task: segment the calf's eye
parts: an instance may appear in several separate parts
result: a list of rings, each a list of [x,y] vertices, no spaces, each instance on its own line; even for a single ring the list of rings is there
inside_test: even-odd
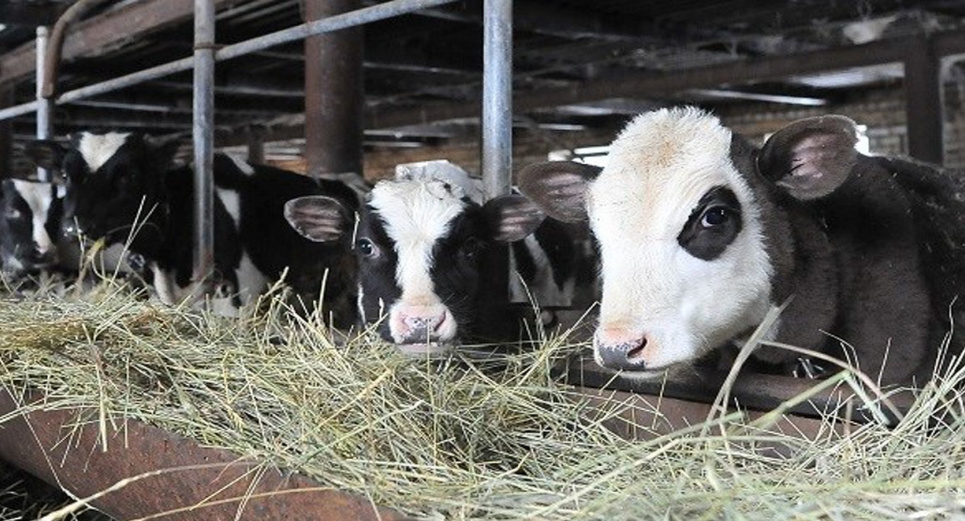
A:
[[[368,238],[361,238],[356,241],[356,248],[360,254],[364,257],[369,258],[374,258],[378,256],[379,250],[377,246]]]
[[[730,210],[723,206],[714,206],[707,209],[702,216],[700,223],[704,228],[710,228],[718,226],[728,221],[732,215]]]

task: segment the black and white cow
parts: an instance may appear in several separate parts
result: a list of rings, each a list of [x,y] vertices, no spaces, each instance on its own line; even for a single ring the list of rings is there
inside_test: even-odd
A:
[[[481,191],[464,170],[443,160],[399,168],[395,179],[379,181],[368,196],[357,227],[355,247],[359,263],[358,305],[363,323],[378,324],[379,335],[411,352],[444,350],[458,339],[494,337],[512,332],[512,328],[496,331],[506,324],[508,315],[498,315],[502,310],[487,305],[485,286],[490,278],[482,260],[488,248],[496,242],[512,242],[516,264],[535,299],[547,306],[567,306],[571,297],[576,258],[572,240],[561,223],[548,220],[525,197],[518,195],[502,196],[480,205]],[[292,226],[307,237],[321,241],[336,240],[353,232],[354,221],[338,201],[323,197],[309,197],[292,200],[285,211]]]
[[[154,288],[161,300],[172,305],[203,295],[212,299],[212,307],[219,313],[230,315],[262,293],[287,270],[287,283],[309,303],[316,301],[326,269],[331,270],[327,278],[325,308],[338,314],[351,314],[351,305],[339,306],[338,301],[350,298],[354,279],[354,258],[348,246],[339,242],[320,244],[305,240],[288,226],[282,213],[285,202],[298,196],[323,194],[335,198],[351,209],[358,205],[353,192],[341,183],[315,180],[290,172],[261,165],[251,165],[226,155],[216,154],[214,161],[214,279],[218,295],[203,294],[198,283],[192,282],[194,199],[192,168],[171,168],[177,142],[158,142],[139,134],[110,132],[103,134],[85,132],[75,136],[70,148],[51,141],[37,141],[27,147],[27,152],[39,166],[62,171],[66,186],[65,212],[79,234],[93,240],[105,238],[108,243],[127,243],[131,251],[143,257]]]
[[[788,304],[768,338],[850,359],[843,341],[853,346],[861,369],[887,383],[905,382],[917,375],[929,374],[936,347],[929,342],[934,313],[947,314],[948,298],[930,303],[932,283],[923,269],[931,255],[925,241],[927,220],[916,216],[927,212],[884,159],[861,155],[853,148],[857,138],[854,122],[842,116],[825,116],[798,121],[778,131],[758,151],[723,126],[717,118],[690,106],[644,113],[629,123],[612,144],[607,165],[604,169],[568,162],[533,164],[519,173],[519,189],[550,216],[567,221],[587,220],[601,250],[603,294],[593,348],[597,363],[636,376],[651,377],[693,361],[717,347],[748,336],[773,306]],[[766,346],[755,353],[758,360],[782,371],[793,369],[797,354]]]
[[[83,259],[84,253],[79,242],[63,232],[63,214],[64,192],[62,187],[52,183],[32,180],[8,178],[3,180],[0,186],[0,261],[4,275],[8,282],[16,282],[26,277],[49,271],[55,271],[70,275],[78,273],[86,262],[91,262],[95,271],[106,276],[112,276],[127,272],[123,248],[119,245],[101,252],[92,259]]]

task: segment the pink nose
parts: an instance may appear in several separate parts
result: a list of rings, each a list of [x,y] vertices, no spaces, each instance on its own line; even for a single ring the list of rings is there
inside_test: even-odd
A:
[[[440,340],[440,331],[447,325],[448,318],[446,310],[443,306],[418,306],[399,310],[392,324],[393,336],[398,343],[406,344],[415,343],[423,343]]]
[[[645,351],[656,349],[648,339],[646,335],[623,327],[600,327],[594,337],[594,352],[597,362],[602,366],[616,370],[639,371],[646,369]]]

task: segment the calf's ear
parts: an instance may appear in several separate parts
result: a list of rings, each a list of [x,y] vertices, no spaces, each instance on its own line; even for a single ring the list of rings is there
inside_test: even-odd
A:
[[[589,182],[596,178],[602,169],[598,167],[581,163],[565,161],[553,161],[529,165],[517,173],[517,184],[520,191],[550,217],[565,222],[576,222],[586,220],[585,195]]]
[[[506,195],[489,200],[483,207],[484,214],[492,232],[494,240],[504,242],[513,242],[521,240],[533,233],[546,217],[536,205],[522,195]]]
[[[305,196],[289,200],[284,206],[284,216],[289,223],[300,235],[314,242],[329,242],[336,241],[344,236],[348,227],[352,220],[350,211],[336,199],[325,196]]]
[[[182,143],[182,138],[179,136],[165,136],[157,137],[148,135],[144,135],[143,140],[150,150],[153,155],[153,159],[160,167],[163,170],[169,167],[174,161],[174,159]]]
[[[56,177],[61,170],[63,160],[67,152],[67,148],[53,140],[36,140],[27,143],[24,149],[24,152],[29,161],[36,166],[47,170]],[[36,171],[24,172],[23,178],[30,180],[37,180]]]
[[[758,168],[762,175],[799,200],[814,200],[831,194],[849,178],[858,154],[855,148],[857,133],[855,122],[844,116],[831,115],[809,118],[795,121],[777,132],[767,140],[758,158]]]

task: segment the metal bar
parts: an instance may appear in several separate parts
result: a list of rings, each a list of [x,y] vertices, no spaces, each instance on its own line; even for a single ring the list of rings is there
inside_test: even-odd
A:
[[[214,55],[216,61],[226,60],[314,35],[327,33],[388,18],[431,7],[452,3],[457,0],[395,0],[290,28],[221,48]],[[57,104],[63,104],[121,89],[179,72],[187,71],[193,66],[194,56],[181,59],[85,87],[66,92],[58,98]],[[37,102],[32,102],[0,110],[0,121],[37,111]]]
[[[213,169],[214,131],[215,5],[213,0],[195,0],[194,41],[194,68],[193,81],[194,85],[193,110],[194,178],[195,208],[194,217],[193,279],[197,284],[207,281],[214,267]]]
[[[484,0],[484,24],[482,126],[482,174],[487,199],[509,194],[512,163],[512,16],[513,4],[512,0]]]
[[[70,26],[91,9],[107,0],[78,0],[69,7],[58,19],[51,32],[47,52],[42,54],[38,52],[38,61],[43,60],[45,75],[41,95],[45,100],[55,96],[62,49],[65,35]]]
[[[52,132],[51,116],[53,109],[53,100],[43,98],[43,86],[46,80],[45,76],[47,71],[44,65],[44,58],[47,52],[49,39],[49,32],[47,27],[39,26],[36,30],[36,97],[37,101],[36,134],[37,139],[50,139]],[[46,169],[38,166],[37,171],[39,180],[47,181],[50,179],[50,172]]]
[[[305,77],[304,102],[307,173],[314,177],[323,177],[328,174],[352,172],[362,175],[362,158],[364,90],[362,60],[363,32],[358,28],[342,30],[337,33],[314,36],[305,39]],[[324,20],[332,15],[347,12],[361,5],[360,0],[304,0],[305,21]]]

